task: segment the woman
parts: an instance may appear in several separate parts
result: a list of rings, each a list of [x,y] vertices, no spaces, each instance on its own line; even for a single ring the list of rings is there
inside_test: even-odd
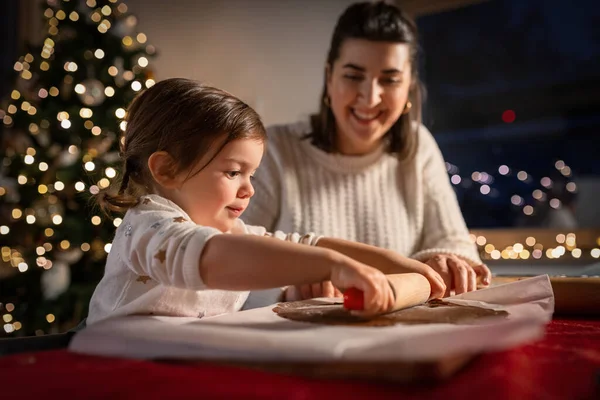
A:
[[[442,275],[448,288],[458,294],[476,289],[478,275],[485,285],[490,282],[490,271],[481,262],[475,246],[471,241],[454,192],[450,184],[441,152],[431,134],[421,123],[421,95],[417,61],[417,32],[415,24],[398,7],[382,2],[353,4],[340,16],[334,31],[325,69],[325,81],[319,113],[306,122],[270,127],[268,151],[254,180],[256,193],[244,217],[247,223],[265,225],[268,229],[299,232],[318,231],[327,235],[361,242],[391,249],[424,262]],[[321,294],[322,287],[302,288],[305,297]]]

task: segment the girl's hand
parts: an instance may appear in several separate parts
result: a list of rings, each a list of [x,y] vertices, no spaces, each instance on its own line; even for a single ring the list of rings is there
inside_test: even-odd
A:
[[[355,288],[361,290],[364,295],[364,309],[361,311],[352,310],[351,313],[362,316],[370,316],[391,311],[395,301],[393,292],[385,275],[380,271],[354,260],[347,258],[346,262],[339,263],[333,266],[331,274],[331,281],[334,286],[339,288],[343,291],[350,288]]]
[[[331,281],[325,281],[320,283],[308,284],[297,286],[291,286],[286,289],[286,301],[294,301],[314,298],[323,297],[328,297],[332,298],[337,297],[343,297],[342,292],[334,286]]]
[[[472,267],[464,260],[454,255],[444,254],[438,254],[425,262],[441,276],[446,286],[445,297],[450,295],[452,290],[457,294],[461,294],[467,292],[477,290],[477,278],[479,277],[483,285],[489,285],[491,278],[491,273],[488,267],[484,264]]]

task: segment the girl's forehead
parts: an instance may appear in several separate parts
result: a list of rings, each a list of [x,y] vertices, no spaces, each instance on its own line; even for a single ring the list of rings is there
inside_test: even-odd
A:
[[[230,142],[225,145],[217,157],[221,159],[236,158],[252,159],[259,155],[262,157],[265,147],[265,143],[263,139],[249,138],[242,139],[237,139]]]

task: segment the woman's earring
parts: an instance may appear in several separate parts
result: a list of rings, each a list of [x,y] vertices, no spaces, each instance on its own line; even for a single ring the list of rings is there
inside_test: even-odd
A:
[[[409,113],[412,107],[412,103],[409,101],[408,100],[405,106],[405,109],[403,110],[402,115]]]
[[[323,100],[323,104],[324,103],[326,107],[330,108],[330,100],[328,96],[324,96]]]

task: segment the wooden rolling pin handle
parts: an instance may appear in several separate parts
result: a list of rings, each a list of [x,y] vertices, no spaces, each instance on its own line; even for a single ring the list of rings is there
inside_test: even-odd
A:
[[[387,275],[387,279],[394,294],[395,302],[391,312],[396,311],[424,303],[428,300],[431,293],[431,288],[429,282],[423,275],[415,273],[405,273],[403,274],[397,274]],[[344,307],[349,310],[364,310],[364,293],[360,290],[356,288],[349,288],[344,293]]]

